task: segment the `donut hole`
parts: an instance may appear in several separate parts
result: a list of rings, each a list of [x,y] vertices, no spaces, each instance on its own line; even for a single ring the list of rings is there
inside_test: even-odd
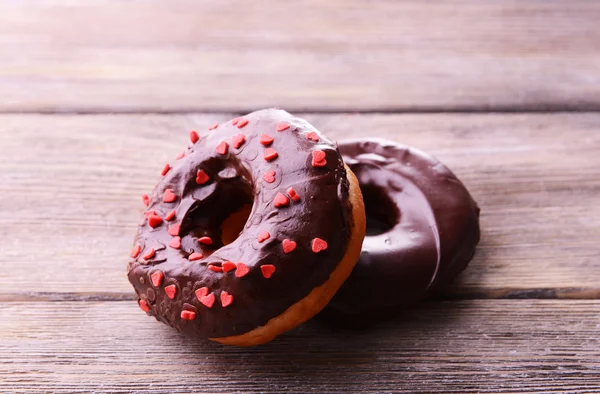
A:
[[[234,212],[229,216],[225,219],[221,225],[221,240],[223,245],[227,245],[233,242],[237,239],[239,235],[242,231],[250,215],[252,208],[252,204],[245,204],[238,210]]]
[[[361,185],[361,190],[363,197],[365,207],[366,221],[366,236],[373,236],[382,234],[392,229],[399,221],[400,213],[398,208],[382,187],[374,185]]]
[[[222,180],[215,188],[213,192],[203,200],[197,200],[189,210],[181,225],[180,233],[185,250],[201,251],[205,257],[209,256],[218,249],[235,241],[244,227],[250,214],[254,199],[252,183],[247,176],[238,176],[231,179]],[[203,237],[211,237],[212,245],[199,245],[202,250],[198,250],[197,240]]]

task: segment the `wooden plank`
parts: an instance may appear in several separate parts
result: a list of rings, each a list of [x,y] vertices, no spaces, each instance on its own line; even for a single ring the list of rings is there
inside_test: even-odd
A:
[[[276,105],[298,111],[361,110],[570,109],[600,109],[600,3],[592,0],[556,1],[530,0],[523,1],[501,0],[490,2],[460,0],[429,3],[416,0],[367,2],[358,0],[284,2],[273,0],[258,3],[241,0],[212,1],[168,0],[147,2],[45,0],[5,1],[0,4],[0,111],[147,111],[244,110]]]
[[[445,162],[465,183],[481,206],[482,239],[474,261],[461,276],[453,292],[460,297],[485,297],[596,298],[600,296],[600,285],[597,274],[600,270],[600,205],[598,201],[600,186],[600,114],[507,115],[307,115],[307,119],[336,140],[367,135],[394,139],[426,150]],[[152,116],[112,115],[62,116],[40,115],[2,115],[0,119],[0,250],[0,300],[45,299],[55,300],[133,298],[125,273],[125,267],[135,229],[142,212],[141,194],[152,189],[165,162],[172,160],[186,143],[188,129],[202,130],[214,120],[224,121],[230,117],[223,115]]]
[[[243,349],[183,338],[180,334],[144,315],[133,302],[51,302],[5,303],[0,310],[0,392],[70,392],[120,393],[125,392],[180,393],[197,391],[216,393],[251,392],[327,393],[340,392],[372,393],[391,392],[504,392],[567,392],[590,393],[600,391],[600,301],[487,300],[438,303],[431,303],[406,313],[403,317],[369,328],[345,329],[321,319],[314,320],[264,346]]]

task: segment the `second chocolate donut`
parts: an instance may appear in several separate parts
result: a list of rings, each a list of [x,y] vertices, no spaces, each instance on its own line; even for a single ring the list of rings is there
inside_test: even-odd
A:
[[[384,313],[392,312],[418,300],[452,280],[471,260],[480,237],[479,222],[479,208],[461,181],[441,162],[419,150],[390,141],[378,139],[363,139],[340,142],[339,149],[345,162],[357,176],[363,195],[367,218],[367,231],[360,258],[350,277],[339,290],[329,305],[329,311],[343,314]]]

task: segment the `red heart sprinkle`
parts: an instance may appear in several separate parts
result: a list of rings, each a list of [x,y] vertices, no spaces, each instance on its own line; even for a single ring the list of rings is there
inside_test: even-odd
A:
[[[290,125],[286,123],[279,123],[276,128],[277,131],[280,132],[281,132],[290,128]]]
[[[163,196],[163,201],[166,203],[170,203],[174,202],[177,198],[177,195],[170,189],[166,189]]]
[[[154,215],[158,215],[157,214],[155,210],[150,210],[146,212],[145,211],[144,215],[146,218],[146,219],[150,216]]]
[[[322,239],[318,238],[314,238],[312,242],[312,250],[314,253],[318,253],[328,248],[328,246],[327,242]]]
[[[274,140],[274,138],[266,134],[261,134],[260,141],[261,144],[267,146],[271,144]]]
[[[202,185],[209,181],[209,176],[202,170],[198,170],[197,172],[197,176],[196,181],[199,185]]]
[[[198,242],[207,245],[212,245],[212,239],[209,237],[205,236],[198,239]]]
[[[199,260],[203,258],[203,255],[201,253],[195,252],[188,256],[188,260],[190,261],[194,261]]]
[[[145,260],[149,260],[155,256],[155,250],[152,248],[151,248],[142,256],[144,259]]]
[[[140,245],[136,245],[132,250],[130,256],[133,258],[137,258],[141,252],[141,247]]]
[[[239,149],[241,145],[243,145],[244,144],[246,140],[244,135],[242,134],[237,134],[232,137],[232,146],[233,144],[234,148]]]
[[[234,263],[230,261],[225,261],[227,262],[223,262],[222,265],[223,272],[227,273],[235,269],[236,267],[235,263]]]
[[[149,312],[150,311],[150,307],[145,300],[140,300],[139,303],[140,308],[145,312]]]
[[[208,287],[203,287],[196,290],[195,293],[199,301],[200,300],[202,296],[203,297],[209,294],[209,290]]]
[[[297,243],[288,239],[284,239],[282,243],[283,250],[285,254],[287,254],[295,250],[297,245]]]
[[[238,128],[242,128],[246,125],[248,124],[248,120],[244,118],[240,118],[236,125]]]
[[[267,230],[260,232],[257,238],[257,240],[260,244],[261,243],[270,238],[270,234]]]
[[[300,201],[301,198],[300,197],[295,190],[291,187],[287,189],[287,193],[293,201],[297,202]]]
[[[150,199],[148,195],[147,194],[143,194],[142,196],[142,200],[145,206],[148,206],[150,202]]]
[[[237,124],[241,118],[242,117],[238,117],[233,119],[232,120],[232,125],[237,125]]]
[[[316,132],[313,131],[308,133],[307,132],[306,137],[308,139],[317,142],[321,139],[320,138]]]
[[[312,152],[312,166],[315,167],[322,167],[326,166],[327,163],[326,158],[326,154],[324,151],[316,150]]]
[[[266,161],[270,161],[278,157],[278,155],[277,151],[271,148],[266,148],[264,152],[264,158]]]
[[[209,130],[213,130],[217,128],[218,128],[219,124],[218,122],[215,122],[209,126],[208,129]]]
[[[187,320],[195,320],[196,318],[196,312],[187,310],[183,310],[180,315],[182,319]]]
[[[289,205],[290,201],[286,196],[279,192],[278,192],[274,199],[274,206],[278,208],[282,207],[287,206]]]
[[[248,266],[243,263],[239,262],[237,265],[237,269],[235,273],[235,276],[239,278],[243,277],[244,276],[250,272],[250,270]]]
[[[194,144],[199,141],[199,136],[197,132],[195,131],[191,131],[190,134],[190,141]]]
[[[267,182],[268,183],[273,183],[275,180],[275,171],[273,170],[268,170],[263,176],[263,180]]]
[[[223,272],[223,271],[222,267],[214,265],[208,265],[208,269],[209,269],[214,272]]]
[[[267,264],[268,265],[263,265],[260,267],[264,278],[269,278],[275,273],[276,269],[277,268],[273,265]]]
[[[169,299],[174,299],[176,295],[177,289],[176,285],[169,285],[164,288],[166,294]]]
[[[176,249],[180,249],[181,247],[181,238],[178,236],[176,236],[170,241],[169,246],[172,248]]]
[[[212,307],[214,304],[216,298],[214,294],[212,293],[207,295],[206,295],[199,298],[199,301],[204,305],[209,308],[213,308]]]
[[[170,221],[175,217],[176,213],[175,209],[174,211],[173,209],[165,218],[165,220]]]
[[[181,151],[176,157],[176,160],[178,160],[182,159],[185,155],[185,151]]]
[[[161,173],[162,176],[164,176],[168,173],[171,168],[170,164],[167,163],[163,169]]]
[[[178,224],[176,224],[172,226],[168,229],[168,234],[172,236],[178,236],[180,231],[180,225]]]
[[[150,227],[155,228],[159,226],[160,226],[163,221],[163,219],[159,216],[155,214],[152,214],[147,216],[148,223]]]
[[[151,275],[151,282],[154,287],[158,287],[161,285],[164,278],[164,274],[160,271],[157,271],[152,274]]]
[[[222,291],[220,296],[222,305],[224,307],[226,307],[232,304],[233,300],[233,296],[228,293],[227,291]]]
[[[222,155],[223,155],[227,154],[228,150],[228,146],[227,142],[223,141],[216,146],[216,152]]]

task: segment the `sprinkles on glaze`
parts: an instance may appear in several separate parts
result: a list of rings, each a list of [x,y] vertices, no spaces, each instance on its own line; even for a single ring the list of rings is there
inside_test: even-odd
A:
[[[237,267],[235,263],[228,261],[225,262],[223,262],[221,267],[222,267],[224,273],[230,272],[236,269]]]
[[[189,261],[194,261],[201,260],[203,257],[202,253],[194,252],[190,254],[188,258]]]
[[[137,258],[141,252],[141,246],[139,245],[135,245],[131,252],[130,257],[135,258]]]
[[[267,148],[264,152],[264,159],[267,161],[271,161],[277,158],[278,157],[278,153],[275,149],[271,148]]]
[[[177,291],[177,289],[176,285],[169,285],[164,288],[166,294],[169,299],[174,299],[176,295]]]
[[[167,232],[168,232],[169,235],[174,236],[178,236],[180,231],[180,226],[179,224],[175,224],[169,228]]]
[[[150,248],[143,256],[144,261],[145,260],[149,260],[151,259],[155,256],[155,252],[154,248]]]
[[[347,200],[348,186],[342,161],[334,143],[321,136],[309,123],[280,110],[263,110],[220,124],[216,122],[207,127],[207,132],[190,131],[189,138],[190,145],[178,155],[176,164],[165,164],[159,184],[151,196],[144,195],[143,200],[148,209],[143,226],[139,228],[129,266],[129,277],[140,297],[139,304],[141,309],[184,331],[205,336],[221,337],[246,332],[262,325],[308,294],[312,289],[326,281],[345,251],[349,237],[348,206],[339,202]],[[248,203],[249,185],[253,185],[260,193],[251,192],[254,208],[242,234],[230,245],[222,245],[220,224],[225,217]],[[324,240],[331,234],[336,234],[336,240],[330,245]],[[250,283],[257,290],[251,294],[243,291]],[[287,289],[291,277],[298,288]],[[224,213],[217,222],[208,218]],[[144,276],[151,279],[146,283],[136,279]],[[150,288],[161,289],[149,296]],[[290,298],[280,296],[287,292]]]
[[[223,141],[215,148],[215,149],[217,153],[218,153],[221,155],[226,155],[228,152],[228,148],[229,146],[227,142]]]
[[[238,134],[232,137],[232,146],[237,149],[238,149],[244,144],[246,140],[244,135],[242,134]]]
[[[268,170],[263,176],[263,180],[268,183],[272,183],[275,182],[275,176],[276,174],[274,170]]]
[[[205,236],[198,239],[198,241],[199,243],[207,245],[212,245],[212,239],[209,237]]]
[[[156,287],[160,286],[164,278],[164,274],[160,271],[157,271],[152,274],[151,275],[151,282],[154,287]]]
[[[186,320],[195,320],[196,318],[196,312],[188,310],[183,310],[181,313],[181,319]]]
[[[261,134],[260,141],[261,144],[267,146],[273,143],[274,139],[274,138],[266,134]]]
[[[214,304],[216,298],[214,294],[212,293],[209,294],[200,296],[201,297],[198,297],[200,302],[205,306],[208,308],[212,308]]]
[[[257,238],[257,240],[260,244],[261,243],[270,238],[270,233],[267,231],[261,231]],[[134,257],[136,256],[131,256]]]
[[[266,279],[272,278],[270,277],[275,273],[276,269],[275,265],[267,264],[265,265],[260,266],[262,274]]]
[[[175,201],[177,199],[177,195],[170,189],[166,189],[163,196],[163,202],[167,203],[171,203]]]
[[[274,206],[278,208],[285,207],[289,205],[290,203],[290,199],[283,194],[282,193],[278,193],[275,197],[273,203]]]
[[[180,249],[181,247],[181,238],[178,236],[177,236],[173,238],[169,244],[170,247],[176,249]]]
[[[145,312],[149,312],[150,311],[150,307],[144,299],[140,300],[138,304],[139,304],[140,308]]]
[[[197,172],[196,179],[196,183],[200,185],[203,185],[208,182],[210,178],[209,177],[204,170],[198,170]]]
[[[165,220],[167,221],[171,221],[175,218],[176,214],[176,211],[174,210],[172,210],[169,214],[168,213],[166,217],[165,215]]]

